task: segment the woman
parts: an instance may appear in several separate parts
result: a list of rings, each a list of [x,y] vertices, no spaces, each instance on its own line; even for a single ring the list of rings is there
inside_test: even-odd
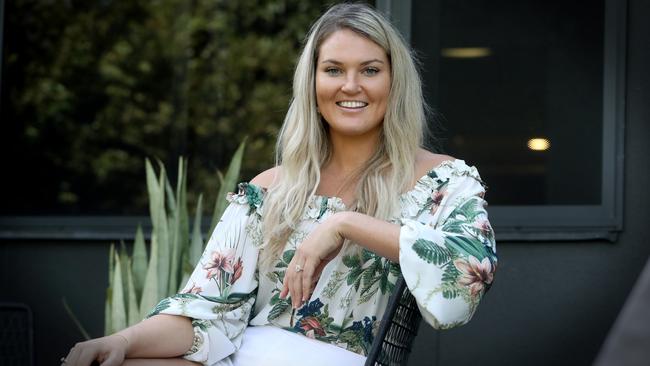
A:
[[[421,148],[425,121],[420,79],[408,49],[393,27],[380,14],[365,5],[343,4],[332,7],[312,27],[295,72],[293,98],[278,139],[276,167],[261,173],[250,182],[239,184],[239,192],[229,197],[230,203],[183,293],[161,301],[147,320],[110,336],[75,345],[64,362],[69,365],[87,365],[96,358],[106,365],[119,365],[124,358],[169,357],[179,356],[208,365],[309,364],[362,364],[400,269],[425,318],[435,328],[448,328],[468,322],[493,279],[496,262],[494,239],[484,208],[484,188],[476,169],[448,156],[431,153]]]

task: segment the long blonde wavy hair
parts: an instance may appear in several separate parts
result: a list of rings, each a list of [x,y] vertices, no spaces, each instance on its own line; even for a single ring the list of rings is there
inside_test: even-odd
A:
[[[414,179],[415,157],[418,149],[423,143],[424,129],[426,125],[425,110],[420,77],[411,51],[394,27],[378,12],[365,4],[339,4],[332,7],[313,24],[307,36],[302,53],[296,67],[293,82],[293,95],[290,106],[279,134],[276,149],[276,165],[281,167],[281,172],[267,193],[264,204],[262,229],[270,258],[278,258],[288,238],[296,228],[310,199],[314,196],[319,185],[321,168],[330,159],[332,152],[326,124],[317,111],[315,84],[316,63],[320,46],[331,34],[342,29],[348,29],[374,42],[385,50],[391,66],[391,85],[379,143],[375,152],[358,175],[356,190],[356,211],[383,219],[390,219],[399,210],[399,195],[409,189]]]

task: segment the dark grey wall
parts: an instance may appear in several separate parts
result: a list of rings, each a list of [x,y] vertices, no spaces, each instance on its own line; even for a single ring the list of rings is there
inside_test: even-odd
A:
[[[616,243],[586,242],[542,243],[499,243],[500,267],[493,287],[469,325],[437,334],[423,323],[411,360],[412,365],[481,365],[485,366],[530,365],[590,365],[597,353],[643,265],[650,254],[650,201],[648,192],[650,185],[650,77],[650,44],[647,39],[650,29],[650,3],[644,0],[630,0],[628,26],[627,97],[625,152],[625,228]],[[81,336],[63,310],[61,300],[64,296],[93,336],[101,336],[103,329],[103,312],[107,274],[108,243],[0,241],[0,301],[26,302],[34,311],[36,365],[54,365]]]
[[[616,243],[592,242],[530,243],[499,243],[497,239],[500,262],[494,285],[472,321],[464,327],[444,332],[435,332],[423,324],[411,360],[411,365],[493,365],[497,366],[520,365],[591,365],[625,300],[650,253],[650,74],[647,69],[650,64],[650,23],[646,21],[650,16],[650,2],[642,0],[630,0],[628,13],[627,94],[625,144],[625,205],[624,230]]]
[[[66,242],[20,242],[0,242],[0,302],[5,301],[25,303],[31,308],[34,316],[35,365],[57,365],[61,357],[66,355],[70,347],[83,338],[64,310],[61,299],[66,298],[68,303],[90,334],[95,337],[103,335],[103,320],[105,293],[108,282],[108,243]]]

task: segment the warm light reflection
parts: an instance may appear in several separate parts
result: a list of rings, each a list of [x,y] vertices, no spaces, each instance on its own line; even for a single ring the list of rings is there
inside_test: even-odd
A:
[[[454,58],[478,58],[490,56],[492,53],[491,49],[486,47],[460,47],[456,48],[444,48],[440,51],[443,57]]]
[[[528,140],[527,145],[530,150],[539,151],[544,151],[549,149],[550,147],[550,142],[548,139],[544,138],[532,138]]]

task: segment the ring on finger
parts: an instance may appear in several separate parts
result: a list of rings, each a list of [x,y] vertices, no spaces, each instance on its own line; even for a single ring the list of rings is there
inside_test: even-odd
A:
[[[298,273],[303,271],[304,270],[302,266],[298,264],[296,264],[295,267],[295,272]]]

